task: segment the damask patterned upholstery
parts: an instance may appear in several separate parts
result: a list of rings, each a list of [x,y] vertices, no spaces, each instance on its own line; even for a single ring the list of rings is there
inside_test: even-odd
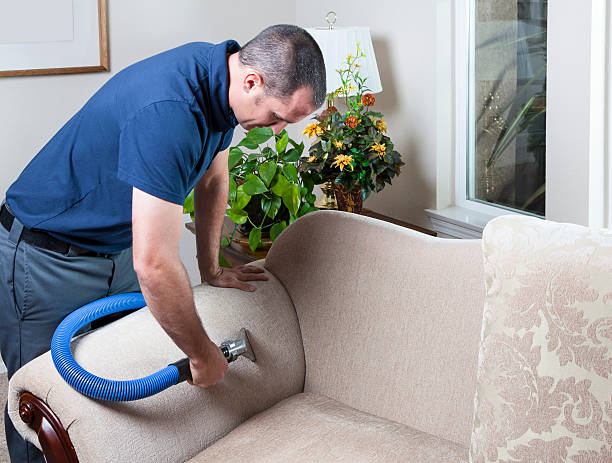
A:
[[[508,216],[492,220],[483,233],[486,294],[482,339],[479,355],[478,381],[470,456],[472,463],[498,462],[612,463],[612,231],[589,229],[574,225],[555,223],[527,217]]]

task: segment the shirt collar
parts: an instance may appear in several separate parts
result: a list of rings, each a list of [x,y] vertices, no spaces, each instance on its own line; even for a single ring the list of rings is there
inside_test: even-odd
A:
[[[226,131],[233,128],[239,124],[229,104],[229,73],[227,61],[227,55],[237,52],[241,47],[235,40],[228,40],[215,45],[212,51],[210,62],[209,85],[210,102],[215,118],[216,124],[221,131]]]

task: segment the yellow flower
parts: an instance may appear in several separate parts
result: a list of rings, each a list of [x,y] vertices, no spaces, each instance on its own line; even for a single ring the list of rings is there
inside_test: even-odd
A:
[[[370,149],[370,151],[376,151],[378,154],[378,156],[383,158],[384,159],[386,149],[386,145],[384,144],[374,144]]]
[[[302,134],[303,135],[307,135],[309,138],[323,134],[324,132],[323,128],[317,123],[315,123],[308,125],[304,130]]]
[[[382,132],[386,132],[387,130],[386,122],[385,121],[381,119],[376,123],[376,127]]]
[[[308,159],[308,162],[312,163],[312,162],[316,161],[317,157],[315,155],[311,155]]]
[[[330,165],[333,167],[338,167],[342,171],[345,166],[349,165],[349,167],[353,159],[352,156],[348,155],[339,155],[335,157],[335,161]],[[351,165],[351,170],[353,170],[352,167]]]
[[[341,149],[343,147],[343,143],[340,141],[335,141],[334,144],[336,148]]]

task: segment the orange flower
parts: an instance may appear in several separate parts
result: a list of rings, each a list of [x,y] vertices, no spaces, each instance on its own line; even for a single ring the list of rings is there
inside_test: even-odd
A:
[[[317,157],[315,155],[311,155],[308,159],[307,161],[311,163],[315,161],[316,161]]]
[[[337,112],[338,111],[336,107],[334,106],[330,106],[332,107],[327,108],[327,112],[330,113],[334,112],[335,111]]]
[[[332,167],[336,166],[337,167],[342,171],[345,166],[351,166],[351,170],[353,170],[351,164],[350,164],[353,160],[352,156],[348,155],[338,155],[335,157],[335,161],[331,164]]]
[[[369,93],[365,94],[364,94],[362,98],[362,102],[364,106],[371,106],[375,103],[375,99],[373,95]]]
[[[340,149],[344,146],[343,145],[342,141],[337,140],[337,141],[334,142],[334,146],[339,149]]]
[[[345,122],[346,126],[350,128],[354,128],[358,125],[359,121],[360,120],[356,117],[354,116],[350,116],[348,117],[347,117]]]

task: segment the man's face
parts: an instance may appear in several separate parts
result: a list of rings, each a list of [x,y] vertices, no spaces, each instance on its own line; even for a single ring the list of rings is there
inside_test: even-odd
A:
[[[265,95],[261,86],[257,86],[244,93],[241,104],[233,110],[240,125],[246,130],[250,130],[256,127],[271,127],[276,135],[283,130],[288,124],[297,122],[303,119],[316,110],[312,104],[312,90],[308,88],[304,87],[297,89],[291,97],[282,100],[269,95]]]

